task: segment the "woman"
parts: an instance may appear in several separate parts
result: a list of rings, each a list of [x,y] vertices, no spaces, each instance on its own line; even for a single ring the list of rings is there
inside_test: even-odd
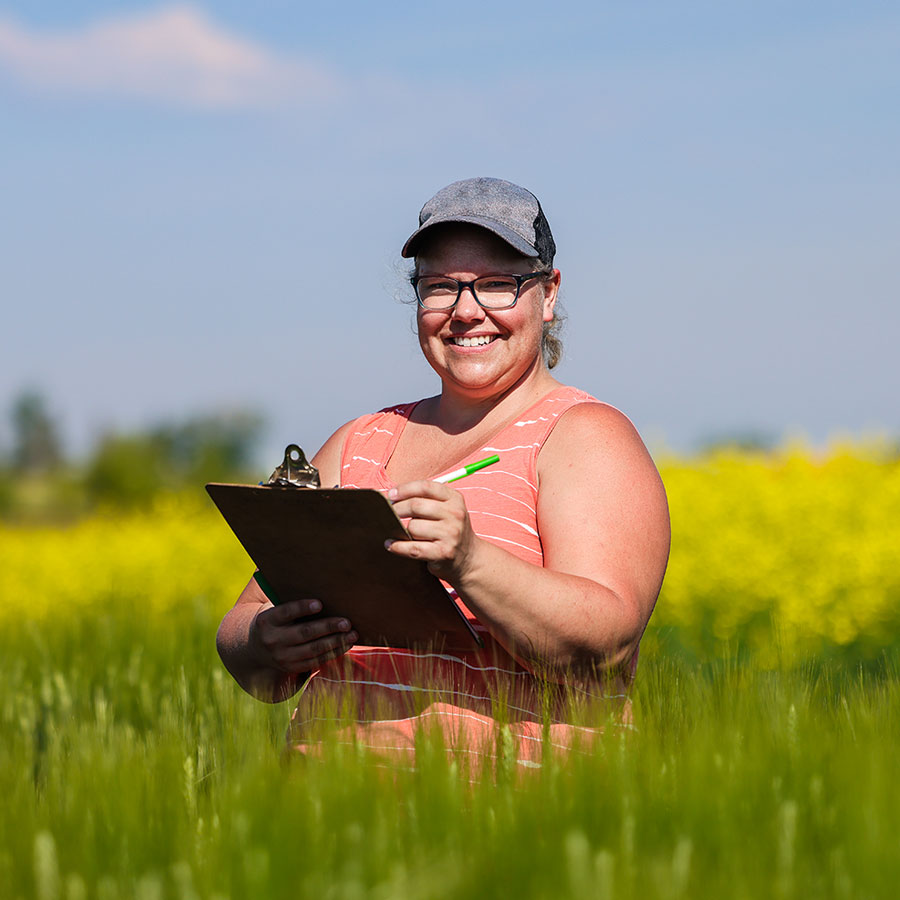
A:
[[[559,353],[554,330],[560,274],[553,266],[554,242],[540,204],[530,192],[502,180],[481,178],[451,184],[426,203],[402,256],[415,258],[418,336],[423,354],[442,382],[439,395],[354,420],[336,431],[313,459],[325,484],[382,489],[406,525],[410,540],[387,542],[385,552],[425,561],[456,597],[485,640],[485,649],[468,653],[426,653],[357,646],[353,623],[339,618],[310,618],[321,608],[315,598],[296,598],[273,608],[252,579],[221,625],[217,643],[225,665],[243,687],[261,699],[281,701],[308,683],[293,718],[291,744],[308,753],[318,701],[350,693],[354,707],[346,738],[386,752],[412,755],[416,730],[426,722],[438,725],[448,746],[490,756],[497,745],[499,715],[519,763],[537,765],[545,742],[568,748],[581,732],[564,721],[573,698],[624,697],[633,675],[639,642],[660,588],[668,556],[669,526],[664,487],[640,438],[626,416],[550,375]],[[450,487],[430,479],[496,452],[501,461]]]

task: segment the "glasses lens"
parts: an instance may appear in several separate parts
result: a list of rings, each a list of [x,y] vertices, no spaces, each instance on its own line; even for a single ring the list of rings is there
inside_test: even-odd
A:
[[[425,277],[419,279],[416,284],[417,295],[421,303],[425,308],[434,309],[445,309],[453,306],[457,298],[458,286],[456,280],[439,277]]]
[[[513,305],[516,300],[518,287],[515,279],[507,276],[486,276],[475,281],[475,289],[479,302],[486,308],[499,309]]]

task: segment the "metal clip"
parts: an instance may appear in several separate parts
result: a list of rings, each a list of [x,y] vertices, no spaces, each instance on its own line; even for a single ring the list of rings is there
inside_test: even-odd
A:
[[[297,444],[289,444],[285,450],[284,461],[274,471],[267,482],[268,486],[289,487],[314,488],[320,487],[320,476],[318,470],[308,462],[302,449]]]

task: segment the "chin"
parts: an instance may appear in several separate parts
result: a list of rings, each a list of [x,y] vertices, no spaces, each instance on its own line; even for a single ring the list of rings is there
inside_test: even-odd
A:
[[[514,384],[521,375],[506,370],[500,371],[482,371],[478,372],[451,370],[442,379],[454,384],[457,388],[475,393],[494,393],[502,391]]]

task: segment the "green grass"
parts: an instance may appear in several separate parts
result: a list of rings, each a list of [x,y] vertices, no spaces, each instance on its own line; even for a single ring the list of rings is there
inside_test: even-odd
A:
[[[900,666],[895,655],[863,668],[832,662],[766,672],[745,661],[701,665],[678,655],[642,658],[635,695],[636,732],[609,732],[594,755],[553,761],[539,771],[500,770],[496,779],[471,786],[442,754],[423,745],[417,772],[386,770],[348,747],[332,747],[323,762],[280,762],[289,705],[265,706],[244,695],[221,669],[212,646],[215,624],[204,607],[187,604],[165,623],[134,615],[125,602],[88,621],[58,621],[42,631],[26,621],[0,635],[0,895],[4,898],[286,898],[615,897],[894,897],[900,880],[900,796],[895,755],[900,744]]]

